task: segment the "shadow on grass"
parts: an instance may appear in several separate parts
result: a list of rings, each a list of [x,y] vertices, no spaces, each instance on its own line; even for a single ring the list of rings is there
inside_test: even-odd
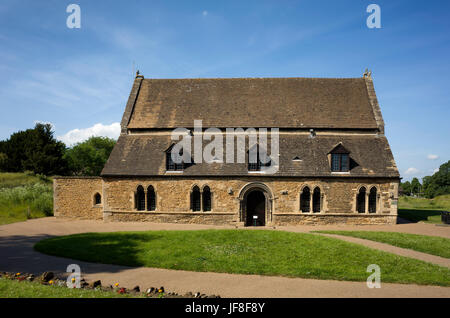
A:
[[[96,263],[111,264],[136,267],[145,266],[144,262],[137,257],[142,251],[143,243],[147,243],[151,241],[160,239],[161,235],[146,233],[118,233],[84,233],[52,238],[38,242],[34,247],[37,251],[50,255],[65,257]]]
[[[100,236],[94,233],[80,234],[58,237],[43,234],[41,235],[16,235],[0,237],[0,271],[29,273],[39,275],[47,271],[58,273],[64,277],[67,275],[66,270],[68,265],[73,264],[79,264],[83,274],[88,274],[101,272],[108,273],[116,273],[128,269],[130,265],[135,266],[143,266],[137,257],[143,238],[137,234],[130,233],[126,235],[117,236],[117,233],[109,235]],[[115,262],[117,257],[119,260],[124,258],[124,254],[129,261],[126,267],[122,266],[120,261]],[[103,262],[106,254],[111,261],[107,264],[99,264]],[[151,235],[147,235],[144,240],[157,239],[157,234],[152,239]],[[64,244],[65,240],[74,240],[75,244]],[[35,244],[39,247],[34,249]],[[118,265],[110,265],[114,263]]]
[[[429,221],[429,217],[435,216],[439,216],[441,215],[441,211],[436,210],[432,210],[410,209],[399,209],[398,212],[398,216],[402,218],[412,222],[415,223],[422,221]]]

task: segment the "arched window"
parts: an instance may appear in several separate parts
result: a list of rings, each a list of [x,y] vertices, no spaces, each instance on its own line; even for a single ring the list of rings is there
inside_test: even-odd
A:
[[[309,187],[304,187],[300,197],[300,203],[301,211],[304,212],[310,212],[310,200],[311,194],[310,196],[310,191]]]
[[[372,187],[369,194],[369,205],[368,210],[369,208],[369,213],[376,213],[377,209],[377,189],[376,187]]]
[[[97,192],[94,196],[94,204],[96,205],[100,205],[101,203],[101,195],[98,193]]]
[[[147,210],[150,211],[155,211],[156,209],[156,195],[153,186],[150,185],[147,190]]]
[[[320,188],[318,187],[316,187],[313,192],[313,212],[320,212],[321,208],[321,195]]]
[[[357,211],[360,213],[365,213],[366,192],[366,188],[365,187],[361,187],[357,196]]]
[[[211,195],[210,188],[207,186],[206,185],[203,189],[202,195],[203,205],[203,211],[211,211]]]
[[[138,186],[135,197],[136,210],[141,211],[145,210],[145,194],[144,189],[142,186]]]
[[[191,207],[192,211],[200,211],[201,209],[201,204],[200,191],[198,187],[199,186],[195,186],[192,191],[191,194]]]

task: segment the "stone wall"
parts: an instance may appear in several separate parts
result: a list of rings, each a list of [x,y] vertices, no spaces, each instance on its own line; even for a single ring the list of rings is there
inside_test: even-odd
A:
[[[55,177],[53,182],[54,192],[54,215],[57,217],[63,217],[83,219],[103,219],[103,204],[102,179],[98,177]],[[100,194],[102,199],[102,203],[96,205],[94,199],[96,193]]]
[[[173,212],[169,213],[147,212],[140,212],[135,211],[131,212],[118,212],[104,211],[104,221],[118,221],[125,222],[129,221],[171,223],[196,224],[223,225],[234,224],[234,213],[216,213],[210,212],[206,213],[198,212]]]
[[[397,215],[369,214],[358,214],[352,213],[354,214],[275,214],[273,225],[319,225],[336,224],[359,225],[366,225],[389,224],[396,224],[397,220]]]
[[[145,221],[191,223],[220,224],[241,224],[242,220],[240,215],[241,207],[242,189],[250,183],[256,182],[255,178],[210,178],[198,179],[181,177],[167,178],[157,177],[153,178],[104,178],[104,187],[105,199],[104,204],[105,220],[118,221]],[[316,224],[337,223],[360,224],[376,224],[395,223],[397,213],[398,179],[370,179],[336,178],[309,179],[301,178],[277,179],[267,178],[257,178],[257,183],[264,183],[269,189],[273,224]],[[378,189],[377,210],[375,214],[361,214],[356,212],[356,197],[360,186],[365,186],[368,190],[374,186]],[[206,184],[210,187],[212,195],[212,212],[190,212],[190,191],[196,184],[201,190]],[[315,187],[320,187],[322,195],[322,208],[320,213],[300,213],[300,193],[305,186],[309,186],[312,192]],[[146,189],[152,185],[156,193],[156,211],[136,211],[135,206],[135,191],[140,184]]]
[[[267,189],[267,196],[270,207],[267,219],[267,225],[323,224],[341,223],[350,224],[392,224],[396,222],[397,210],[398,179],[359,179],[346,177],[314,179],[298,178],[275,179],[270,177],[252,178],[207,178],[199,179],[183,177],[127,178],[67,177],[56,177],[54,181],[54,216],[87,219],[103,219],[107,221],[138,221],[211,224],[232,224],[243,225],[243,218],[245,199],[245,191],[261,184]],[[190,194],[193,187],[198,186],[201,190],[207,184],[212,191],[212,209],[208,212],[194,212],[190,210]],[[356,213],[356,197],[361,186],[368,188],[377,187],[378,196],[376,213]],[[321,211],[317,213],[301,213],[300,208],[300,193],[306,185],[312,190],[320,187],[321,195]],[[137,211],[135,203],[135,191],[140,184],[146,190],[151,184],[156,192],[156,211]],[[95,205],[94,198],[96,193],[101,194],[102,204]]]

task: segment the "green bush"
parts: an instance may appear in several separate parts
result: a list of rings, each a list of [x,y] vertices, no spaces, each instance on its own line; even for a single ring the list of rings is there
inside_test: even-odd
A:
[[[52,193],[51,193],[45,192],[47,193],[44,193],[33,201],[31,207],[35,210],[43,212],[46,216],[52,216],[53,214],[53,197]]]
[[[43,216],[51,216],[53,213],[53,200],[52,185],[40,183],[34,183],[36,184],[20,186],[12,188],[4,188],[0,189],[0,212],[3,214],[7,214],[11,217],[16,217],[25,216],[28,218]]]

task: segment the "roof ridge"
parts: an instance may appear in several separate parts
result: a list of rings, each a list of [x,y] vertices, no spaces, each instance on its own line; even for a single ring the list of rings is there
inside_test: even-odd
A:
[[[320,80],[363,80],[363,77],[219,77],[215,78],[211,77],[201,77],[197,78],[145,78],[144,80],[152,81],[155,80],[253,80],[274,79],[297,79]]]

